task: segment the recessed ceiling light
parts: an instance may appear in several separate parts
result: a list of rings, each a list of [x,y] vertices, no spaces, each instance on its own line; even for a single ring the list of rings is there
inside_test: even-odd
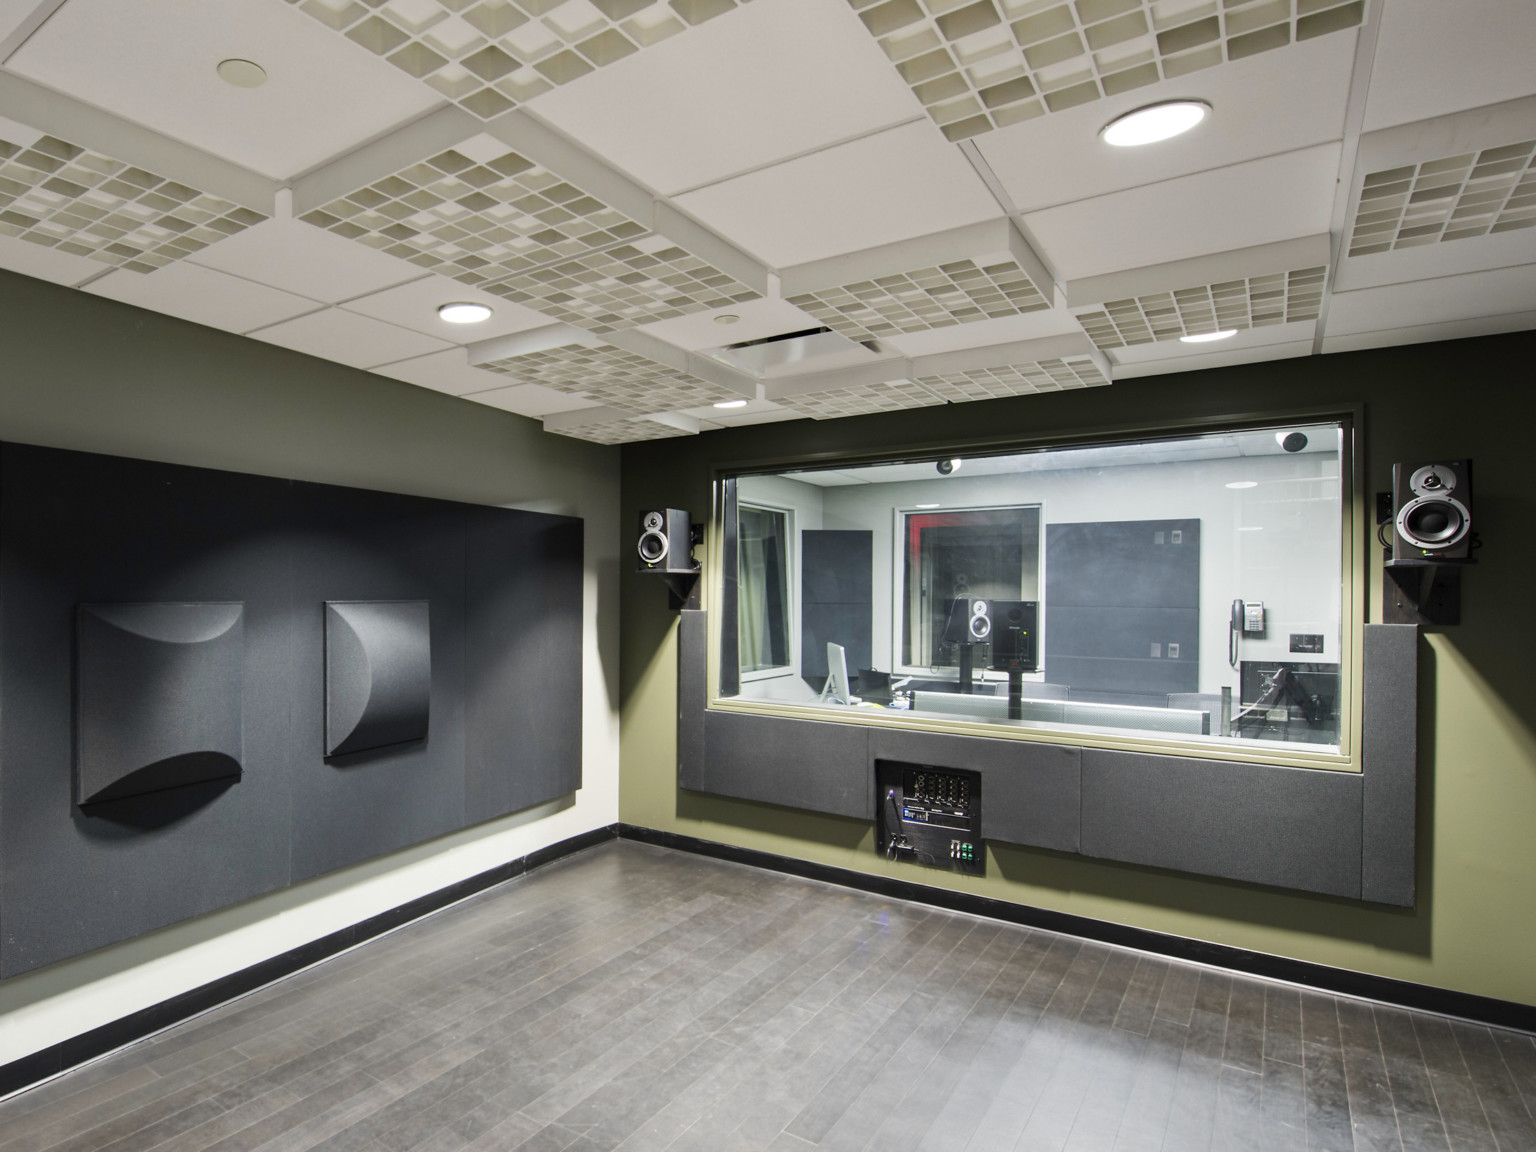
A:
[[[749,402],[744,399],[733,400],[718,402],[714,403],[713,407],[717,409],[734,409],[744,407]]]
[[[1245,532],[1255,532],[1263,530],[1262,526],[1241,526],[1238,531]]]
[[[714,322],[721,325],[729,325],[737,323],[740,319],[739,315],[735,314],[720,314],[714,317]]]
[[[920,510],[929,510],[941,507],[941,503],[921,503],[914,506]]]
[[[491,308],[483,304],[467,302],[453,302],[438,307],[438,314],[443,321],[455,324],[470,324],[483,322],[493,314]]]
[[[217,73],[225,81],[234,86],[244,88],[255,88],[264,84],[267,78],[267,73],[260,65],[248,60],[233,58],[221,61],[217,66]]]
[[[1180,336],[1180,342],[1189,343],[1203,343],[1223,340],[1234,336],[1237,330],[1229,329],[1210,333],[1202,333]]]
[[[1210,105],[1202,101],[1183,100],[1165,102],[1133,110],[1113,120],[1100,131],[1100,137],[1108,144],[1118,147],[1134,147],[1163,141],[1188,131],[1200,123],[1211,111]]]
[[[1225,487],[1229,489],[1245,489],[1252,488],[1257,486],[1257,482],[1253,481],[1236,481],[1225,484]]]

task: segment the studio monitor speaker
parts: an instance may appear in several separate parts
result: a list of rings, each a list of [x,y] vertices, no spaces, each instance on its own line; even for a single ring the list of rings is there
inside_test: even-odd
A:
[[[640,530],[637,546],[639,561],[639,571],[666,574],[692,575],[699,571],[699,563],[692,557],[692,547],[695,542],[689,513],[683,509],[645,510],[640,517]]]
[[[1417,566],[1470,561],[1473,544],[1472,521],[1471,460],[1451,460],[1440,462],[1394,464],[1393,470],[1393,503],[1392,566]]]
[[[951,602],[942,639],[943,644],[978,644],[987,642],[992,632],[991,602],[981,598],[959,597]]]

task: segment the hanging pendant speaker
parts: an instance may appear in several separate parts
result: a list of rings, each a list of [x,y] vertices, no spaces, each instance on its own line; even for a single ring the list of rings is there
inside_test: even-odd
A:
[[[1472,529],[1471,460],[1452,460],[1440,462],[1394,464],[1393,471],[1393,515],[1392,556],[1387,565],[1404,567],[1470,562],[1474,540]]]

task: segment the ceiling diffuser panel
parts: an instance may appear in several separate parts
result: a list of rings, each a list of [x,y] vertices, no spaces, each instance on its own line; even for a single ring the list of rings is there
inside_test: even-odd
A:
[[[917,383],[925,389],[953,403],[1100,386],[1110,383],[1091,358],[1056,358],[1029,363],[919,377]]]
[[[320,23],[477,116],[489,119],[557,86],[568,83],[738,7],[735,0],[493,0],[287,0]]]
[[[947,138],[957,141],[1278,48],[1360,25],[1366,0],[1092,0],[854,0],[862,21]]]
[[[480,361],[477,366],[521,384],[535,384],[633,414],[686,410],[723,400],[741,399],[740,393],[640,354],[605,342],[567,344]]]
[[[812,393],[798,393],[780,398],[777,402],[793,410],[817,420],[833,419],[850,416],[936,406],[948,403],[944,397],[913,381],[897,380],[856,385]]]
[[[147,273],[187,257],[263,221],[261,214],[155,173],[95,152],[52,135],[27,133],[31,140],[0,138],[0,234],[138,273]]]
[[[1101,308],[1079,313],[1078,318],[1095,345],[1102,350],[1211,333],[1315,320],[1319,314],[1326,270],[1321,266],[1207,284],[1106,302]]]
[[[441,97],[363,51],[339,50],[332,36],[298,11],[274,0],[222,0],[216,3],[181,0],[68,0],[4,63],[7,69],[271,178],[287,179],[431,109]],[[237,88],[219,79],[215,65],[229,57],[255,60],[266,70],[267,82],[258,88]]]

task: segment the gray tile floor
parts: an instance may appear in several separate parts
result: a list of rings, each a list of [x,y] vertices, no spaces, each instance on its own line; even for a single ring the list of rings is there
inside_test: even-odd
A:
[[[1536,1048],[1531,1037],[1319,994],[622,841],[571,857],[0,1105],[0,1151],[225,1150],[621,1152],[980,1152],[986,1150],[1536,1149]]]

